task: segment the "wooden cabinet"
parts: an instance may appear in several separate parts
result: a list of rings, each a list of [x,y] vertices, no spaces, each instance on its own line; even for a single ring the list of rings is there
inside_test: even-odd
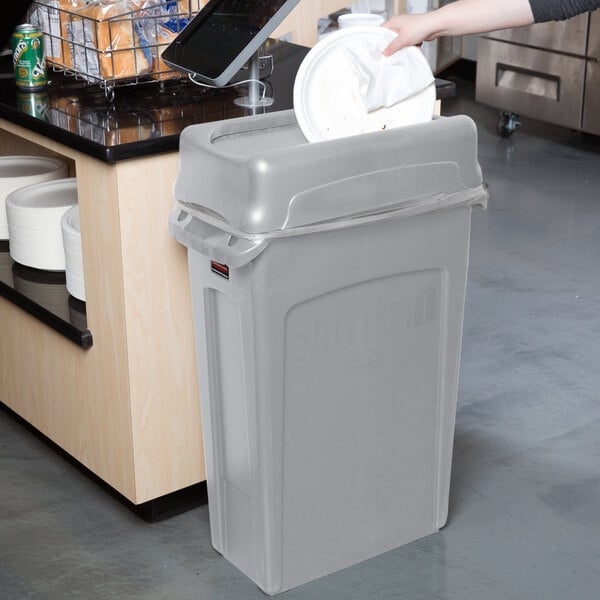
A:
[[[172,152],[108,164],[0,118],[0,154],[58,155],[67,159],[76,178],[81,219],[87,318],[94,342],[91,348],[85,351],[5,299],[0,297],[0,400],[132,502],[140,504],[205,480],[205,474],[186,250],[168,236],[167,219],[173,203],[172,187],[178,168],[177,152]]]

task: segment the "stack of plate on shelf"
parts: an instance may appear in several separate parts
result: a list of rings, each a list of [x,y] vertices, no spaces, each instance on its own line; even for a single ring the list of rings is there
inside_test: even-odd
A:
[[[0,158],[0,239],[8,239],[9,236],[5,206],[6,197],[12,192],[23,187],[42,182],[67,177],[68,171],[66,163],[58,159],[33,156],[6,156]]]
[[[70,294],[77,299],[85,302],[85,292],[80,224],[79,209],[77,204],[68,210],[63,216],[61,222],[65,257],[66,271],[66,287]]]
[[[14,261],[26,266],[44,270],[57,271],[65,271],[65,258],[62,235],[61,220],[65,212],[77,203],[76,178],[65,178],[29,186],[11,193],[6,200],[6,209],[10,243],[9,252]]]

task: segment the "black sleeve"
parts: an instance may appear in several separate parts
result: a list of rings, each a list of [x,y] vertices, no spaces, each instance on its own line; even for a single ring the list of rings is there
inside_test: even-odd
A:
[[[535,22],[540,22],[564,20],[584,12],[592,11],[600,7],[600,0],[529,0],[532,10]]]

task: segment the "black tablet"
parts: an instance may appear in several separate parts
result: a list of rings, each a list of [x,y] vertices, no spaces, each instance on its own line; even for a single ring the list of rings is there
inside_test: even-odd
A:
[[[274,30],[301,0],[211,0],[168,47],[162,53],[163,61],[176,68],[196,75],[197,79],[203,82],[218,86],[226,85],[260,47]]]

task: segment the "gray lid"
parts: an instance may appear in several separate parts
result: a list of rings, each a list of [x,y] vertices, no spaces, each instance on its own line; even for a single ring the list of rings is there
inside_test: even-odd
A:
[[[428,123],[310,144],[305,139],[296,123],[293,110],[188,127],[182,134],[180,141],[180,171],[174,187],[175,199],[182,208],[209,223],[242,238],[273,237],[347,226],[368,220],[407,216],[463,204],[485,204],[487,198],[477,157],[477,131],[472,119],[462,116],[436,119]]]

